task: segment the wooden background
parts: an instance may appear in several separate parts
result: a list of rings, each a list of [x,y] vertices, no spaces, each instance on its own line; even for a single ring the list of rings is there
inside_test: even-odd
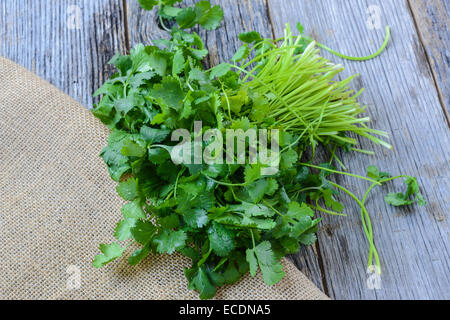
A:
[[[319,41],[341,52],[351,55],[366,55],[375,51],[383,41],[385,24],[392,27],[392,39],[386,52],[376,59],[368,62],[354,62],[344,61],[325,52],[323,54],[346,66],[345,76],[356,73],[362,74],[353,84],[355,89],[367,88],[360,101],[368,106],[368,112],[374,120],[372,126],[390,133],[394,151],[387,151],[363,141],[361,146],[377,152],[376,158],[352,153],[341,156],[353,173],[364,174],[366,166],[373,164],[393,174],[405,173],[417,177],[429,203],[427,207],[392,208],[384,203],[383,196],[387,191],[401,190],[401,184],[392,184],[373,193],[368,204],[374,226],[375,240],[381,256],[383,271],[380,290],[370,290],[367,285],[366,263],[368,247],[360,221],[359,208],[350,200],[345,199],[347,218],[325,216],[318,235],[319,241],[314,247],[305,248],[293,258],[298,267],[333,299],[450,299],[450,248],[448,223],[450,180],[449,172],[450,156],[448,108],[450,104],[449,63],[449,18],[450,2],[437,0],[219,0],[212,2],[221,4],[225,12],[222,28],[214,32],[200,32],[210,51],[207,64],[213,65],[230,58],[240,45],[237,36],[244,31],[257,30],[267,37],[280,37],[286,21],[294,25],[299,20],[306,26],[306,32]],[[150,43],[152,39],[166,37],[167,33],[158,27],[154,13],[141,10],[136,0],[0,0],[0,55],[15,61],[38,74],[89,108],[93,106],[92,94],[113,71],[106,63],[117,51],[124,53],[139,42]],[[340,177],[338,181],[361,196],[367,186],[366,182]],[[372,30],[367,25],[373,4],[380,14],[381,28]]]

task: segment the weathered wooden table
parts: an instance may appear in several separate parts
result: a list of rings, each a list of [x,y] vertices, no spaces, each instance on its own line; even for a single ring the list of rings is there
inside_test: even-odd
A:
[[[376,59],[368,62],[348,62],[323,52],[334,61],[345,63],[346,69],[343,75],[362,74],[353,84],[356,89],[367,88],[360,101],[368,106],[368,112],[373,119],[373,126],[391,133],[394,150],[389,152],[362,141],[362,147],[377,151],[377,157],[351,154],[341,155],[353,172],[364,175],[367,165],[374,164],[393,174],[402,173],[417,176],[429,204],[426,208],[415,207],[400,209],[387,206],[382,199],[387,189],[379,189],[371,195],[369,206],[373,221],[376,244],[381,254],[383,273],[381,277],[381,288],[372,291],[367,284],[366,262],[368,247],[360,221],[359,209],[351,200],[345,201],[348,217],[341,218],[325,216],[318,235],[319,240],[316,246],[304,249],[293,258],[297,266],[331,297],[338,299],[450,299],[450,247],[448,221],[450,181],[449,171],[450,155],[448,108],[450,104],[449,14],[450,1],[440,0],[219,0],[226,13],[222,28],[215,32],[201,33],[210,51],[208,63],[213,65],[230,58],[240,45],[237,37],[242,31],[257,30],[267,37],[280,37],[286,21],[294,25],[299,20],[305,25],[306,31],[317,40],[343,53],[362,56],[375,51],[384,38],[384,24],[392,27],[392,40],[386,52]],[[152,39],[168,36],[159,28],[154,13],[142,11],[136,0],[0,0],[0,54],[30,69],[90,108],[93,104],[92,94],[113,70],[105,63],[118,51],[124,53],[137,43],[150,43]],[[368,187],[364,182],[339,177],[341,183],[361,194]],[[393,184],[389,189],[399,189],[401,184]]]

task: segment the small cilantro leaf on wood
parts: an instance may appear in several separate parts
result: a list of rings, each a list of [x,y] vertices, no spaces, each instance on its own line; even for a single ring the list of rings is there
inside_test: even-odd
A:
[[[154,6],[158,5],[159,1],[160,0],[138,0],[139,3],[143,9],[147,10],[151,10],[155,7]]]
[[[241,33],[238,37],[241,41],[249,44],[253,43],[257,43],[263,40],[262,39],[261,34],[255,31],[251,31],[249,32]]]
[[[208,1],[200,1],[195,4],[195,12],[197,16],[197,20],[200,25],[207,30],[212,30],[217,28],[222,20],[224,15],[223,11],[221,7],[217,5],[211,6],[211,3]]]

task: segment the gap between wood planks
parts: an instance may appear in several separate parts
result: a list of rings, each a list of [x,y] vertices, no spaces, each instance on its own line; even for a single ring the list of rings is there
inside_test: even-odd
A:
[[[447,122],[447,124],[450,128],[450,116],[446,106],[444,97],[438,81],[438,79],[435,68],[433,66],[428,50],[426,50],[425,42],[422,34],[419,28],[418,17],[414,13],[413,8],[412,10],[411,0],[406,0],[407,5],[413,21],[422,49],[424,53],[430,70],[433,78],[433,81],[437,91],[439,101]]]
[[[131,49],[131,43],[129,33],[128,14],[128,9],[127,0],[122,0],[123,5],[123,9],[124,19],[123,18],[124,24],[124,35],[125,41],[126,53],[129,54]]]

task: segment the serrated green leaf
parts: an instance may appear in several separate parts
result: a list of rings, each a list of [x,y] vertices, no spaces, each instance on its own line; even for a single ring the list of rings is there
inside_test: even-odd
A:
[[[197,17],[195,12],[193,8],[192,7],[188,7],[186,8],[181,10],[178,14],[176,18],[176,20],[178,24],[181,29],[188,29],[194,27],[197,22]]]
[[[223,11],[221,7],[217,5],[211,6],[210,1],[200,1],[195,4],[195,11],[197,18],[198,23],[207,30],[212,30],[217,28],[222,20],[224,15]]]
[[[387,203],[393,206],[401,206],[410,205],[414,203],[414,200],[411,200],[405,199],[405,195],[402,193],[390,193],[384,197],[386,202]]]
[[[181,230],[177,231],[169,230],[164,230],[159,234],[153,240],[157,247],[157,251],[160,253],[166,253],[171,254],[177,249],[184,247],[186,242],[187,236],[185,232]]]
[[[155,226],[149,221],[144,221],[138,220],[135,225],[131,230],[131,233],[134,239],[139,243],[143,245],[147,245],[153,238],[156,233],[157,230]]]
[[[170,135],[171,131],[166,129],[159,129],[153,128],[146,126],[142,126],[140,132],[141,135],[144,140],[150,144],[160,143],[162,142]]]
[[[143,260],[149,255],[150,251],[150,246],[146,245],[140,249],[136,249],[128,259],[129,264],[132,265],[136,265]]]
[[[247,165],[245,169],[245,182],[246,184],[250,184],[255,181],[261,178],[261,170],[260,166],[256,165],[252,166],[253,165]]]
[[[255,250],[253,249],[247,249],[246,252],[246,260],[249,264],[249,268],[251,276],[255,276],[258,269],[258,262],[255,254]]]
[[[96,268],[100,268],[111,262],[119,257],[121,257],[125,249],[121,247],[120,246],[120,245],[116,243],[113,243],[108,245],[106,244],[100,244],[99,250],[103,253],[98,255],[94,258],[93,265]]]
[[[138,187],[138,183],[136,179],[134,178],[129,178],[128,180],[120,182],[116,189],[120,197],[122,197],[124,200],[131,201],[135,200],[139,195]]]
[[[121,210],[123,216],[127,219],[145,219],[146,215],[142,207],[141,203],[139,199],[136,200],[128,203],[123,206]]]
[[[242,33],[238,36],[240,40],[246,43],[257,43],[263,40],[262,39],[261,35],[257,32],[255,31],[251,31],[249,32]]]
[[[264,282],[268,285],[271,286],[279,282],[285,275],[282,264],[280,262],[276,257],[272,249],[272,247],[269,241],[264,241],[257,245],[254,249],[257,260],[262,273]]]
[[[234,248],[233,232],[220,224],[213,222],[211,226],[208,230],[208,237],[210,241],[210,245],[213,251],[219,256],[225,256],[229,254]]]
[[[174,109],[179,112],[183,106],[184,93],[180,85],[179,81],[174,78],[170,77],[165,77],[160,84],[156,84],[150,92],[151,96],[160,101],[169,107]]]
[[[263,198],[265,195],[267,187],[268,189],[268,184],[267,180],[263,179],[256,181],[251,184],[247,187],[247,190],[251,199],[253,203],[259,203]]]
[[[184,57],[183,52],[180,48],[179,50],[177,50],[174,56],[173,60],[172,69],[172,73],[174,77],[184,71],[185,61]]]
[[[185,212],[183,216],[184,220],[187,224],[189,226],[193,228],[201,228],[207,224],[209,219],[208,218],[206,210],[195,208],[189,210]]]
[[[129,157],[143,157],[146,153],[146,147],[131,140],[128,139],[123,142],[123,145],[121,151],[122,154]]]
[[[157,0],[138,0],[139,3],[143,9],[148,10],[152,10],[154,6],[158,5],[159,1]]]
[[[131,230],[134,227],[136,223],[136,219],[124,219],[126,220],[119,221],[116,226],[114,234],[114,236],[117,240],[122,241],[130,239],[132,237]]]
[[[230,65],[226,63],[222,63],[218,65],[211,69],[210,74],[210,79],[219,78],[227,74],[231,69]]]
[[[203,268],[197,268],[195,269],[185,269],[185,274],[189,282],[189,289],[198,291],[200,294],[200,298],[204,300],[207,299],[211,299],[216,293],[216,287],[212,284],[210,279],[205,269]]]

